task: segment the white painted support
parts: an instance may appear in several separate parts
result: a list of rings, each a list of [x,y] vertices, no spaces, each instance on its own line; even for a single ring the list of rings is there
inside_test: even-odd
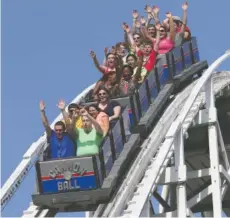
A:
[[[224,177],[229,185],[230,185],[230,174],[222,167],[224,166],[220,166],[220,169],[219,167],[220,172]],[[230,170],[229,171],[230,173]]]
[[[161,195],[162,199],[166,201],[167,202],[168,202],[169,194],[169,185],[163,185]],[[159,205],[159,213],[164,213],[165,212],[164,208],[160,203]]]
[[[217,126],[218,140],[220,145],[221,151],[225,166],[225,169],[229,169],[230,167],[230,166],[227,154],[224,143],[221,132],[219,124],[219,122],[217,122],[216,128]]]
[[[186,166],[184,163],[184,142],[182,125],[180,129],[177,133],[175,138],[174,143],[175,153],[174,151],[175,157],[175,166],[178,177],[178,183],[176,188],[177,190],[177,204],[178,212],[177,216],[180,217],[186,217],[187,202],[186,193]]]
[[[178,178],[175,167],[167,167],[159,182],[159,185],[167,185],[171,183],[176,183],[178,182]],[[207,169],[202,169],[198,170],[190,171],[187,172],[187,180],[191,179],[200,178],[204,177],[209,176],[211,175],[211,171],[210,168],[205,168]]]
[[[211,174],[212,188],[213,194],[212,192],[213,206],[214,217],[221,217],[222,209],[221,190],[221,184],[219,168],[219,158],[218,147],[217,136],[217,132],[215,124],[212,125],[208,127],[209,140],[209,144],[210,162]],[[211,120],[215,120],[215,118],[211,116]],[[212,111],[211,114],[213,114]]]
[[[152,205],[150,205],[150,196],[146,201],[144,205],[144,207],[141,213],[140,217],[150,217],[153,215],[149,212],[151,212],[151,209]]]
[[[152,147],[152,143],[147,142],[150,146],[146,146],[146,144],[142,145],[142,149],[135,161],[116,195],[109,204],[105,205],[105,209],[101,212],[103,217],[112,217],[121,215],[125,207],[131,196],[133,196],[133,192],[136,186],[140,188],[141,183],[137,185],[140,181],[140,176],[142,171],[145,166],[144,162],[146,162],[152,154],[151,150],[148,148]],[[164,130],[168,128],[168,123],[171,123],[172,117],[176,114],[171,114],[172,107],[173,108],[179,107],[172,103],[165,112],[162,118],[166,115],[168,118],[163,119],[169,121],[167,122],[164,121],[164,127],[167,126],[167,127],[162,129],[162,125],[163,123],[161,118],[159,122],[152,133],[150,135],[152,142],[153,142],[152,136],[154,139],[157,134],[158,138],[162,136]],[[186,124],[183,124],[183,127],[186,131],[190,124],[193,120],[199,110],[199,107],[204,103],[204,96],[202,92],[197,98],[195,103],[193,102],[192,106],[195,110],[186,115]],[[229,73],[225,75],[226,79],[225,80],[221,79],[215,80],[215,93],[224,88],[228,83],[230,77]],[[182,97],[180,94],[175,98],[175,102],[179,100],[186,101],[187,98]],[[160,130],[158,135],[155,130]],[[178,116],[184,115],[185,111]],[[192,93],[191,88],[190,90],[188,94]],[[190,109],[191,109],[189,105],[185,106]],[[219,59],[220,62],[224,60],[222,56],[222,60]],[[196,84],[200,81],[196,82]],[[187,93],[187,87],[186,90]],[[193,95],[194,98],[194,92]],[[126,215],[123,216],[126,217]],[[220,63],[215,63],[218,64]],[[146,140],[149,141],[151,140]]]
[[[208,109],[214,107],[215,102],[215,98],[213,90],[213,86],[212,77],[210,77],[207,81],[205,87],[206,85],[205,89],[205,93],[206,105],[206,109]]]

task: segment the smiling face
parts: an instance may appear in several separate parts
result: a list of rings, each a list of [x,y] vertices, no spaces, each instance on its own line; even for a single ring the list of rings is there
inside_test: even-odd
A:
[[[137,64],[137,62],[133,56],[129,56],[127,59],[127,64],[133,68],[135,68]]]
[[[141,38],[139,34],[134,34],[133,37],[135,44],[135,45],[139,47],[141,44]]]
[[[160,27],[160,39],[161,39],[165,38],[167,34],[164,28],[165,27]]]
[[[100,102],[103,103],[107,102],[108,100],[108,94],[105,90],[101,89],[98,93],[98,97]]]
[[[99,113],[99,112],[94,106],[90,106],[88,112],[89,110],[89,113],[95,120],[96,118]]]
[[[154,26],[150,26],[147,30],[148,30],[148,34],[152,37],[154,38],[156,35],[156,30]]]
[[[58,139],[62,139],[64,131],[64,129],[62,125],[55,125],[54,130]]]
[[[122,75],[124,80],[128,81],[129,80],[132,78],[132,72],[131,72],[129,67],[124,67],[123,70],[123,74]]]

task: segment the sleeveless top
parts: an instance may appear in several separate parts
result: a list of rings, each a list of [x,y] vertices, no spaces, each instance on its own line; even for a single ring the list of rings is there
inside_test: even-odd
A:
[[[99,148],[103,138],[103,135],[99,133],[98,134],[95,128],[94,128],[88,133],[85,132],[84,129],[79,128],[75,129],[75,130],[77,134],[76,140],[77,148],[77,156],[80,157],[78,156],[94,155],[99,153]]]
[[[164,54],[168,52],[172,49],[174,48],[174,42],[171,40],[167,38],[164,38],[160,40],[158,52],[160,54]]]
[[[76,155],[75,154],[76,147],[73,141],[67,132],[63,133],[63,137],[62,139],[58,139],[55,132],[52,129],[51,134],[51,135],[48,139],[50,144],[49,149],[50,153],[50,157],[51,159],[58,158],[72,157]]]

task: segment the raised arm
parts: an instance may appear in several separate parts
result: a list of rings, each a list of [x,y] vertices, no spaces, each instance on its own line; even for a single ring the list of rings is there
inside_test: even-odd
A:
[[[134,42],[133,37],[131,31],[129,27],[126,23],[123,23],[122,26],[123,30],[126,31],[128,38],[129,42],[131,45],[132,47],[134,44]]]
[[[96,67],[100,72],[104,73],[104,71],[103,67],[101,67],[98,60],[97,59],[96,55],[94,51],[91,51],[90,54],[93,60]]]
[[[152,13],[152,8],[148,5],[145,6],[145,11],[147,14],[147,21],[145,25],[147,26],[145,27],[147,27],[153,18]]]
[[[171,12],[167,12],[166,15],[169,20],[169,36],[170,40],[174,41],[175,39],[175,29],[173,20]]]
[[[156,51],[154,52],[158,52],[160,40],[160,27],[161,27],[160,23],[159,23],[155,25],[157,33],[156,31],[156,40],[154,44],[154,48],[152,48]]]
[[[87,116],[91,121],[95,128],[98,133],[103,135],[103,131],[100,125],[87,111],[87,109],[86,111],[83,107],[80,112],[82,116]]]
[[[104,50],[104,54],[105,56],[103,61],[103,65],[106,66],[106,59],[107,55],[109,52],[108,47],[105,47]]]
[[[40,106],[41,116],[42,122],[46,131],[48,138],[51,134],[51,129],[47,118],[45,112],[45,105],[44,101],[41,100],[40,102]]]
[[[130,44],[128,39],[128,35],[126,31],[124,31],[124,41],[128,50],[129,52],[130,50]]]
[[[75,134],[74,127],[75,129],[75,123],[72,122],[74,121],[70,119],[67,112],[65,110],[65,101],[63,100],[59,100],[58,104],[57,105],[58,108],[60,109],[64,119],[66,125],[66,129],[69,134],[75,138],[76,135]]]
[[[136,31],[136,22],[139,16],[138,11],[137,10],[133,10],[132,17],[133,15],[133,24],[132,33],[135,33]]]
[[[154,43],[155,43],[155,39],[149,35],[149,34],[146,27],[143,25],[141,29],[141,30],[143,33],[145,37],[146,38]]]
[[[153,18],[155,22],[155,24],[156,24],[160,23],[159,14],[160,8],[156,6],[153,6],[152,13]]]
[[[188,3],[186,2],[182,5],[183,13],[183,22],[181,30],[181,33],[185,34],[184,35],[184,39],[188,39],[190,36],[190,34],[187,30],[185,33],[185,28],[187,24],[187,15]]]

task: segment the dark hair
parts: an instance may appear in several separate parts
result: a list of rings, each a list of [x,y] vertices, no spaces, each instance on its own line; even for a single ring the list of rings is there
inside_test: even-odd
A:
[[[109,95],[110,95],[109,90],[108,92],[108,88],[107,90],[104,86],[102,86],[98,89],[97,96],[101,90],[103,90]]]
[[[141,39],[142,37],[142,35],[140,33],[136,32],[132,34],[134,35],[132,36],[137,35],[139,35]]]
[[[124,65],[122,68],[122,73],[125,68],[129,68],[129,69],[131,73],[132,76],[133,74],[133,68],[132,67],[128,65]]]
[[[73,109],[79,109],[80,108],[78,104],[74,103],[72,103],[68,106],[68,110],[75,108]]]
[[[147,29],[153,27],[156,29],[155,25],[153,24],[148,24]]]
[[[118,42],[115,46],[116,49],[118,49],[121,45],[125,47],[127,50],[127,46],[126,43],[122,42]]]
[[[106,56],[106,58],[107,60],[109,55],[114,55],[116,58],[116,55],[110,52],[110,54],[109,52]]]
[[[143,43],[144,47],[146,45],[151,45],[152,49],[153,47],[153,42],[149,40],[145,40]]]
[[[63,121],[59,121],[55,123],[55,126],[62,126],[64,132],[66,129],[66,127],[64,122]]]
[[[98,106],[97,104],[92,104],[88,106],[87,105],[87,109],[88,111],[90,107],[94,107],[99,113],[101,110]]]
[[[137,59],[136,55],[132,54],[128,54],[126,58],[126,63],[129,57],[133,57],[135,60],[136,62],[137,60]]]

